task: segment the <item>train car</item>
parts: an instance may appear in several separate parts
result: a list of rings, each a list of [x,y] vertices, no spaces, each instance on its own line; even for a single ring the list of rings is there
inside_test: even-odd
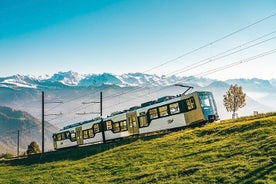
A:
[[[139,134],[145,134],[165,130],[175,129],[195,124],[201,124],[218,120],[217,108],[212,93],[207,91],[197,91],[186,95],[184,94],[176,96],[168,96],[162,97],[154,101],[150,101],[123,111],[114,113],[107,117],[102,119],[91,120],[70,125],[65,127],[61,130],[53,135],[54,149],[60,149],[68,147],[78,146],[90,144],[100,143]]]

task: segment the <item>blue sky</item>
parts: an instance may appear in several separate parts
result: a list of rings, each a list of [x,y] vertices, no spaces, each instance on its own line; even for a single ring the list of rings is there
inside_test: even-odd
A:
[[[75,71],[82,74],[107,72],[117,74],[133,72],[142,72],[211,42],[276,12],[276,0],[175,0],[23,0],[0,0],[0,77],[16,74],[43,75],[47,74],[51,75],[60,71]],[[163,75],[173,74],[182,75],[193,75],[221,79],[245,77],[249,78],[256,77],[265,79],[276,78],[275,70],[276,66],[276,53],[206,76],[200,74],[218,67],[222,67],[233,62],[239,61],[276,48],[276,32],[262,40],[271,38],[271,40],[224,58],[194,69],[184,70],[179,73],[174,72],[232,48],[253,40],[276,30],[276,15],[268,19],[217,43],[211,45],[178,60],[164,65],[148,72]]]

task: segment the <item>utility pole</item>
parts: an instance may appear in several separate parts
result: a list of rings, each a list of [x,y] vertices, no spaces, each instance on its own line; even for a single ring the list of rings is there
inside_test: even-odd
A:
[[[42,154],[44,154],[44,134],[45,130],[44,125],[45,127],[45,122],[44,118],[45,116],[44,107],[45,103],[44,98],[44,91],[42,91]],[[49,103],[64,103],[61,101],[57,102],[46,102]],[[62,115],[62,113],[58,113],[60,114],[47,114],[50,115]]]
[[[102,97],[102,92],[100,92],[100,101],[83,102],[81,103],[85,105],[85,104],[98,103],[100,103],[100,112],[95,112],[85,113],[87,112],[79,113],[75,113],[78,115],[94,114],[96,114],[100,115],[101,120],[100,124],[102,132],[103,142],[104,143],[106,142],[105,137],[104,128],[105,130],[102,116],[103,113],[101,112],[103,112],[102,107],[103,102]]]
[[[19,129],[17,132],[17,156],[19,159]]]
[[[44,91],[42,91],[42,154],[44,154]]]
[[[103,103],[102,96],[102,92],[100,92],[100,111],[101,123],[102,135],[103,139],[103,143],[107,142],[106,141],[105,139],[104,126],[102,115],[102,110],[103,112],[102,107]]]

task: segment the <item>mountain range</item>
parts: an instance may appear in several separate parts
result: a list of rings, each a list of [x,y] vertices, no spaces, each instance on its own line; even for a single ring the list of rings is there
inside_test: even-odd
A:
[[[166,86],[181,82],[188,85],[192,85],[196,87],[205,87],[215,82],[219,82],[217,80],[205,78],[199,78],[191,76],[189,77],[184,77],[172,75],[173,76],[167,76],[163,75],[161,76],[153,74],[133,73],[118,75],[113,74],[109,73],[97,74],[81,74],[71,71],[67,72],[59,72],[51,76],[47,75],[43,76],[19,75],[19,74],[11,76],[5,77],[0,77],[0,87],[13,88],[32,88],[36,89],[49,88],[80,87],[98,87],[104,85],[116,85],[122,87],[152,86]],[[264,80],[256,78],[250,79],[244,79],[233,79],[222,81],[227,84],[231,84],[236,83],[243,86],[245,88],[249,88],[258,91],[260,87],[266,90],[275,90],[276,86],[276,78],[269,80]]]
[[[180,81],[197,81],[199,85],[205,85],[211,82],[211,80],[204,79],[198,79],[194,77],[184,77],[170,76],[170,77],[154,75],[138,73],[132,73],[120,75],[116,75],[108,73],[98,74],[79,74],[76,72],[71,71],[67,72],[59,72],[51,76],[47,75],[38,77],[27,75],[16,75],[5,77],[0,78],[0,87],[15,88],[13,87],[26,88],[32,88],[36,89],[47,88],[54,88],[73,87],[89,87],[93,86],[93,87],[105,85],[117,85],[121,87],[140,86],[144,86],[148,85],[155,86],[165,86],[169,85],[174,84]]]
[[[200,78],[191,76],[187,77],[177,76],[161,76],[152,74],[132,73],[117,75],[108,73],[98,74],[78,74],[77,72],[70,71],[66,72],[59,72],[51,76],[47,75],[38,77],[27,75],[16,75],[5,77],[0,77],[0,106],[10,107],[14,111],[19,110],[23,111],[35,117],[38,125],[41,118],[41,91],[45,91],[45,106],[46,120],[54,127],[62,128],[63,126],[93,118],[99,115],[100,108],[98,103],[89,103],[99,101],[100,92],[103,92],[103,116],[109,115],[115,111],[121,111],[148,101],[157,99],[163,96],[170,95],[176,95],[182,93],[187,90],[174,85],[180,83],[185,85],[192,86],[194,91],[204,90],[213,92],[216,101],[220,118],[223,119],[231,118],[231,113],[227,112],[223,104],[223,96],[229,88],[230,84],[237,84],[242,86],[243,90],[246,94],[246,106],[238,111],[238,116],[248,115],[252,115],[254,111],[263,112],[276,111],[276,79],[266,80],[256,78],[250,79],[234,79],[223,81],[200,77]],[[58,128],[49,130],[48,138],[47,149],[52,149],[51,141],[51,133]],[[8,129],[15,131],[18,130],[10,123],[3,125]],[[41,131],[38,126],[37,132]],[[15,141],[11,144],[15,146]],[[37,141],[38,137],[33,138]],[[55,103],[61,101],[64,103]],[[25,139],[31,141],[31,138]],[[2,126],[1,130],[5,130]]]

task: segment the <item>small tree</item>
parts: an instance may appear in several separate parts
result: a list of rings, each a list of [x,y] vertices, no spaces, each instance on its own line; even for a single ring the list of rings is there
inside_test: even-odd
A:
[[[3,153],[2,156],[3,158],[8,159],[12,158],[13,156],[13,154],[9,153]]]
[[[29,155],[41,153],[41,151],[37,142],[36,141],[32,141],[30,145],[28,145],[28,148],[26,152],[27,152],[27,155]]]
[[[242,87],[235,84],[236,85],[231,85],[229,89],[223,97],[224,97],[223,103],[224,101],[224,106],[225,106],[228,112],[233,112],[232,117],[233,118],[235,118],[235,115],[239,108],[241,108],[245,106],[246,104],[246,94],[242,91]]]

